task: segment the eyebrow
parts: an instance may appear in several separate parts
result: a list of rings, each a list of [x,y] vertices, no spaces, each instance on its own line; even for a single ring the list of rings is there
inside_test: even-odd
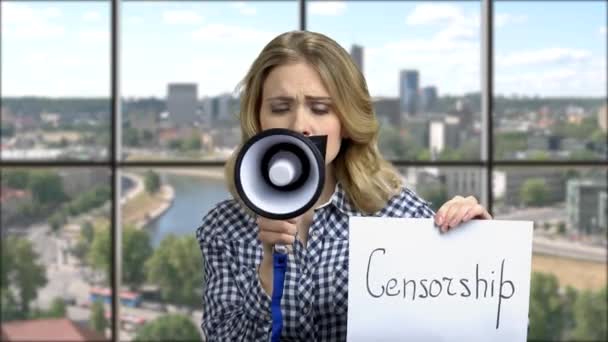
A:
[[[267,101],[277,100],[289,102],[294,102],[296,98],[289,96],[277,96],[275,97],[270,97],[265,100],[269,100]],[[322,100],[328,101],[332,101],[331,97],[317,96],[305,96],[306,101],[324,101]]]

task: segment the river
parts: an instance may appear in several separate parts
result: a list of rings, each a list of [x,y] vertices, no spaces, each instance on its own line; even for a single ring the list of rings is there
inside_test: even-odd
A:
[[[161,175],[164,181],[171,185],[174,188],[175,194],[174,200],[170,208],[158,218],[149,224],[145,228],[150,234],[151,242],[153,247],[157,247],[163,239],[170,234],[174,234],[178,236],[185,235],[190,235],[195,236],[195,230],[199,226],[204,215],[216,204],[221,201],[231,197],[227,189],[223,180],[196,176],[189,176],[166,173]]]

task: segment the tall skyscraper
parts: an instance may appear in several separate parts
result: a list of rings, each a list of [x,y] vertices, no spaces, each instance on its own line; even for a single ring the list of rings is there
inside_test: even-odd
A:
[[[608,197],[606,189],[607,184],[605,179],[572,179],[567,181],[567,197],[566,206],[569,223],[571,227],[581,233],[592,234],[606,234],[607,227],[605,225],[607,213],[607,204],[606,200]]]
[[[196,120],[197,102],[197,85],[189,83],[173,83],[168,85],[167,106],[171,122],[172,122],[178,126],[191,125]]]
[[[363,75],[364,70],[363,67],[363,47],[355,44],[351,46],[351,49],[350,54],[355,63],[359,68],[359,69]]]
[[[429,112],[433,111],[436,105],[437,99],[437,88],[434,86],[429,86],[422,88],[422,110],[425,112]]]
[[[418,104],[419,74],[417,70],[403,70],[400,72],[399,87],[400,111],[402,116],[411,117],[416,116]]]

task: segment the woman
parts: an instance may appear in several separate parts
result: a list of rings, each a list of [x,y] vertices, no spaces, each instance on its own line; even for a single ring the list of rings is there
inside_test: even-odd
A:
[[[465,198],[458,196],[444,204],[435,215],[426,202],[404,186],[398,173],[381,155],[377,147],[379,124],[373,112],[372,103],[364,78],[345,50],[330,38],[314,32],[296,31],[282,34],[268,43],[254,62],[242,83],[240,116],[243,143],[260,131],[272,128],[285,128],[299,132],[306,136],[327,135],[326,168],[325,184],[321,196],[312,209],[295,219],[280,221],[255,216],[241,202],[232,183],[236,151],[226,164],[226,179],[234,199],[221,202],[206,215],[197,233],[205,264],[204,268],[206,283],[204,287],[202,328],[209,341],[267,341],[271,330],[270,297],[272,290],[272,245],[285,244],[294,247],[289,257],[282,301],[283,323],[282,338],[311,341],[341,341],[346,339],[348,260],[348,216],[365,215],[391,217],[433,218],[443,232],[473,218],[491,219],[489,213],[472,197]]]

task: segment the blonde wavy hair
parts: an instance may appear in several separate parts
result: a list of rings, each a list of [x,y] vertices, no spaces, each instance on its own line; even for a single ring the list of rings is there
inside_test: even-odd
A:
[[[379,124],[374,113],[372,103],[364,77],[349,55],[340,45],[330,38],[318,33],[306,31],[290,31],[277,36],[266,45],[251,66],[248,72],[236,89],[240,94],[240,117],[242,141],[227,161],[225,168],[225,176],[229,190],[234,198],[243,203],[236,191],[234,181],[234,170],[236,158],[245,141],[261,131],[259,118],[264,81],[272,69],[277,66],[300,61],[306,62],[318,72],[330,95],[345,134],[339,153],[332,163],[337,181],[342,185],[351,204],[358,210],[366,214],[372,214],[383,208],[391,197],[400,192],[402,184],[400,175],[392,165],[383,158],[377,147],[379,128]]]

